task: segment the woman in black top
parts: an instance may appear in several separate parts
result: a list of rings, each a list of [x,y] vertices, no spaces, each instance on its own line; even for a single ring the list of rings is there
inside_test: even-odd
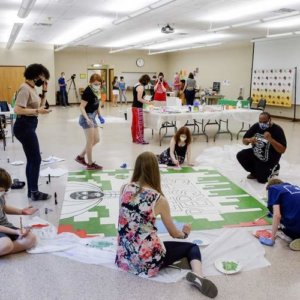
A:
[[[113,107],[119,106],[117,105],[119,94],[119,85],[118,78],[119,77],[115,76],[112,83],[113,100],[112,103],[113,101]]]
[[[132,140],[134,143],[141,144],[148,144],[148,143],[144,141],[144,130],[143,109],[143,104],[145,103],[149,103],[149,101],[148,101],[143,98],[145,95],[145,87],[150,81],[150,77],[146,74],[139,79],[139,83],[136,84],[133,89],[133,94],[132,115],[132,125],[131,129],[132,135]]]
[[[191,162],[191,135],[190,130],[186,127],[181,127],[170,141],[170,147],[164,151],[158,156],[158,160],[160,164],[165,164],[169,166],[178,166],[184,162],[186,155],[187,157],[187,162],[189,166],[194,166]]]
[[[80,103],[80,108],[81,114],[79,119],[79,123],[84,130],[86,138],[86,144],[83,150],[75,159],[78,163],[85,165],[87,170],[101,170],[102,166],[97,165],[92,159],[92,150],[94,146],[98,143],[100,139],[99,135],[98,126],[96,122],[96,117],[100,115],[100,107],[99,103],[100,97],[100,90],[102,82],[101,76],[98,74],[93,74],[90,78],[90,82],[89,86],[85,89],[82,95],[82,99]],[[85,160],[85,155],[87,155],[87,163]]]

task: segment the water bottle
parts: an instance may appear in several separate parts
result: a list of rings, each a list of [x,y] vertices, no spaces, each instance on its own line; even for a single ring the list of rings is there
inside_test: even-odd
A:
[[[199,111],[199,107],[200,103],[198,100],[195,100],[194,103],[194,111],[197,112]]]
[[[236,106],[237,109],[241,109],[242,107],[242,102],[239,100],[238,99]]]

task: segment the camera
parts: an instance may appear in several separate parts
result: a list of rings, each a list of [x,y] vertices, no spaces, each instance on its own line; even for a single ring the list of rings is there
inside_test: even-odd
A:
[[[76,77],[76,74],[72,74],[71,78],[73,81]]]

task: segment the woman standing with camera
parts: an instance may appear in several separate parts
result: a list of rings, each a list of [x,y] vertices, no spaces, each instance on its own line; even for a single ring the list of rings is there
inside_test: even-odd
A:
[[[80,103],[80,108],[81,114],[79,120],[79,124],[83,129],[85,134],[86,140],[86,144],[83,150],[75,159],[79,163],[85,166],[87,170],[102,170],[102,166],[96,164],[92,159],[92,150],[95,145],[100,141],[98,126],[96,122],[96,116],[100,117],[100,92],[102,81],[100,74],[93,74],[90,78],[90,82],[89,86],[85,89],[82,95],[82,99]],[[85,155],[87,155],[87,163],[85,160]]]
[[[166,104],[166,93],[168,89],[169,91],[169,86],[167,82],[167,81],[164,80],[164,75],[161,71],[158,76],[158,79],[154,87],[154,95],[153,100],[155,101],[154,104],[156,106],[165,106]]]
[[[14,133],[17,139],[21,142],[27,159],[26,170],[26,174],[28,190],[28,198],[34,201],[49,199],[51,196],[38,190],[38,181],[40,169],[41,159],[39,144],[38,138],[36,134],[36,130],[38,123],[38,114],[48,114],[52,110],[45,109],[46,99],[45,95],[47,91],[47,81],[50,77],[49,70],[40,64],[31,64],[26,69],[24,73],[25,81],[21,86],[18,92],[14,110],[17,115],[16,121],[14,127]],[[40,96],[34,87],[42,87],[42,93]]]

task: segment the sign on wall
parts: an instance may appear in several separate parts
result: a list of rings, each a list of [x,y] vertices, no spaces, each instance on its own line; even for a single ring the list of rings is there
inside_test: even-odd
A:
[[[287,69],[254,69],[252,78],[251,95],[255,104],[261,99],[265,99],[267,101],[267,105],[276,106],[291,107],[293,102],[294,81],[295,75],[295,68],[289,68]]]

